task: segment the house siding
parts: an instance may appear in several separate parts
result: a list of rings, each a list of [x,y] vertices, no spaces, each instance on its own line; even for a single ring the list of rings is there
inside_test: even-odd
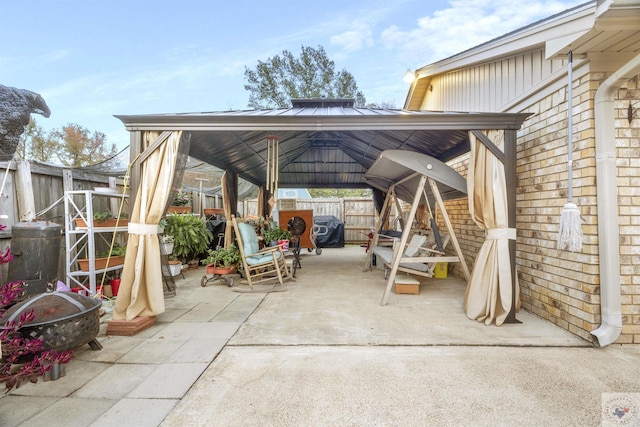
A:
[[[545,60],[543,50],[539,49],[477,66],[435,76],[431,80],[431,91],[420,109],[428,110],[455,111],[475,111],[479,112],[500,111],[517,97],[535,87],[565,66],[567,60]]]
[[[584,238],[582,252],[557,251],[560,215],[568,196],[567,167],[567,84],[552,86],[545,92],[535,87],[557,71],[561,61],[545,61],[539,50],[471,68],[432,77],[433,95],[429,92],[422,106],[433,110],[496,111],[528,92],[539,91],[540,96],[531,98],[530,104],[519,111],[533,113],[518,132],[516,208],[517,216],[517,267],[523,308],[587,340],[596,342],[590,332],[601,324],[596,176],[594,99],[596,90],[609,75],[590,71],[586,64],[573,79],[573,201],[580,208]],[[640,110],[640,76],[636,76],[617,92],[615,118],[617,157],[618,215],[620,238],[622,321],[622,333],[617,343],[640,343],[640,112],[636,111],[633,122],[627,120],[628,103]],[[446,207],[456,228],[467,262],[470,266],[484,239],[484,233],[469,217],[467,200],[450,202]],[[466,177],[468,165],[468,155],[452,161],[450,165]],[[460,275],[459,267],[454,267],[453,273]]]

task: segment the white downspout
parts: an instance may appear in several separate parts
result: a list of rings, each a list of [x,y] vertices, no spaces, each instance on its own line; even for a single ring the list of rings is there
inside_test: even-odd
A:
[[[640,54],[621,67],[602,83],[595,94],[595,126],[598,234],[599,247],[601,310],[602,324],[598,328],[591,332],[597,339],[600,346],[604,347],[616,341],[620,335],[622,327],[620,273],[620,256],[617,191],[616,148],[614,114],[614,102],[616,93],[620,86],[631,78],[640,73]]]

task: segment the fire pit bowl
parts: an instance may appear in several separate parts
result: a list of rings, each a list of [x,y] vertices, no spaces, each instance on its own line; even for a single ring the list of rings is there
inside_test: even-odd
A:
[[[89,344],[93,350],[101,349],[100,345],[95,338],[99,332],[99,309],[101,305],[101,300],[87,297],[70,292],[51,292],[38,295],[12,306],[5,314],[2,320],[5,322],[18,320],[23,312],[33,310],[35,315],[34,320],[20,328],[20,332],[23,337],[43,340],[43,350],[63,351],[73,349],[85,344]]]

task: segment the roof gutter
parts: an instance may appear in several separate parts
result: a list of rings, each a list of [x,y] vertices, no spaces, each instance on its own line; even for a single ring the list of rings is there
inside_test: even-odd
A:
[[[595,127],[598,231],[600,267],[601,325],[590,333],[596,337],[600,346],[604,347],[616,341],[620,335],[622,327],[620,271],[620,259],[617,191],[616,150],[614,113],[614,103],[617,90],[631,78],[640,73],[640,54],[617,70],[599,86],[595,96]]]

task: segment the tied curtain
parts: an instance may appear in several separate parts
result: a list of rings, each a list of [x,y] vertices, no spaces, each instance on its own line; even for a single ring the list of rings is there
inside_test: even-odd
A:
[[[120,287],[113,314],[113,319],[130,321],[139,316],[154,316],[165,311],[164,301],[163,282],[158,234],[158,224],[164,213],[170,198],[181,152],[188,152],[189,139],[183,136],[182,130],[177,132],[144,132],[142,141],[141,168],[140,184],[137,190],[128,229],[129,234]]]
[[[507,194],[504,164],[482,143],[470,132],[470,158],[467,182],[470,214],[475,223],[487,232],[485,240],[476,258],[472,274],[466,289],[464,301],[464,309],[469,319],[481,321],[488,325],[495,322],[497,326],[503,324],[512,307],[512,279],[509,246],[509,240],[516,240],[516,230],[508,227],[508,217]],[[487,136],[496,146],[504,151],[504,131],[490,130],[485,132]],[[516,275],[515,290],[516,311],[520,308],[519,288]]]

